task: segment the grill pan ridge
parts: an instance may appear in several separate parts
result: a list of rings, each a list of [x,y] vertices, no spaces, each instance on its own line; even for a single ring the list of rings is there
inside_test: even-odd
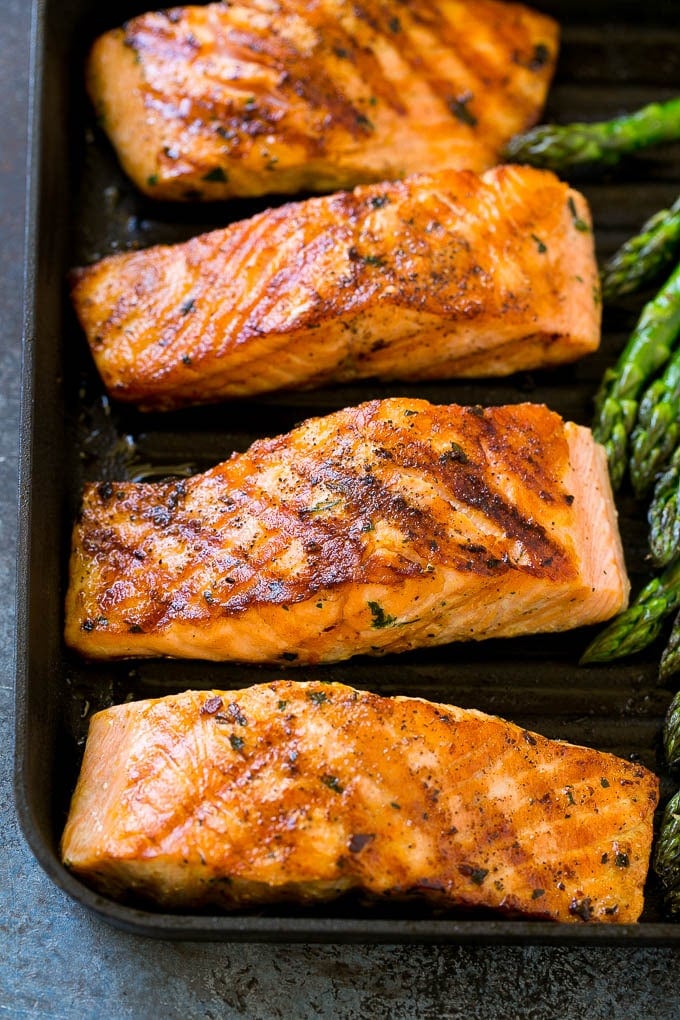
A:
[[[277,435],[304,418],[380,396],[421,396],[435,403],[495,404],[534,400],[581,424],[589,423],[594,393],[604,368],[614,360],[639,312],[643,298],[625,299],[605,310],[603,344],[598,354],[556,371],[491,380],[406,384],[365,383],[153,415],[107,401],[69,303],[65,280],[69,269],[118,250],[181,240],[264,209],[272,199],[174,207],[142,197],[124,177],[83,93],[83,61],[94,36],[154,6],[141,0],[99,5],[93,0],[34,0],[33,13],[26,256],[17,650],[15,786],[21,825],[34,854],[57,885],[110,923],[135,933],[170,939],[329,942],[426,942],[680,945],[680,926],[665,919],[657,881],[649,877],[644,915],[637,926],[562,925],[466,914],[437,914],[417,904],[365,904],[352,897],[314,910],[284,908],[234,915],[168,913],[110,901],[80,883],[59,864],[58,844],[92,712],[127,698],[155,697],[191,688],[238,688],[279,675],[271,668],[154,660],[86,664],[62,647],[63,607],[70,530],[84,480],[152,477],[204,469],[263,435]],[[382,694],[410,694],[497,714],[537,732],[637,759],[662,777],[662,806],[678,784],[663,766],[659,745],[660,727],[674,688],[657,680],[661,642],[633,660],[597,668],[578,668],[577,659],[594,630],[577,632],[459,645],[285,673],[289,676],[341,681]],[[545,0],[532,5],[558,18],[562,28],[562,53],[544,120],[598,120],[680,92],[680,30],[674,0],[652,0],[641,9],[638,0]],[[596,180],[570,179],[591,201],[599,258],[605,258],[651,214],[673,201],[680,189],[680,144],[642,154]],[[622,536],[634,592],[647,580],[645,508],[626,490],[618,500]]]

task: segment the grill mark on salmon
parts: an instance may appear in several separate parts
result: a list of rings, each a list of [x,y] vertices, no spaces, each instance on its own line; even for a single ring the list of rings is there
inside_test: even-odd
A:
[[[251,2],[192,6],[145,14],[98,38],[87,63],[88,88],[103,127],[116,149],[122,166],[140,189],[157,198],[180,200],[328,190],[445,167],[484,170],[494,164],[509,137],[535,123],[542,109],[558,55],[558,27],[552,19],[520,5],[489,0],[439,0],[406,4],[368,0],[361,4],[326,0],[307,6],[287,0],[272,6]]]
[[[89,484],[74,532],[66,616],[66,641],[86,656],[167,655],[260,662],[321,662],[462,640],[562,629],[608,618],[626,606],[628,588],[604,454],[588,430],[565,422],[545,407],[528,404],[494,408],[435,407],[424,401],[395,399],[369,403],[306,422],[287,435],[261,441],[204,474],[181,482]]]
[[[548,172],[519,167],[497,167],[481,176],[452,170],[290,204],[181,244],[115,255],[72,274],[72,298],[100,373],[111,395],[147,409],[164,409],[285,388],[305,387],[370,377],[420,379],[476,374],[496,375],[569,362],[597,348],[600,337],[599,286],[591,231],[576,228],[572,206],[578,211],[579,225],[591,222],[585,200]]]
[[[659,783],[644,767],[598,751],[548,739],[492,716],[413,698],[383,698],[342,685],[280,680],[237,691],[192,692],[113,707],[93,716],[80,775],[61,844],[62,858],[68,867],[104,894],[121,897],[142,896],[172,908],[216,907],[232,910],[283,901],[311,904],[357,889],[371,897],[424,897],[439,907],[485,907],[506,913],[569,923],[631,923],[641,914]]]
[[[540,574],[550,564],[548,575],[555,578],[572,567],[559,545],[549,538],[541,524],[525,518],[517,507],[509,505],[500,493],[489,487],[482,476],[489,471],[481,442],[477,447],[477,457],[473,462],[457,442],[439,455],[422,442],[411,442],[406,449],[400,443],[392,453],[389,431],[384,429],[375,437],[379,443],[384,437],[386,445],[373,447],[375,455],[396,462],[399,468],[413,469],[417,477],[438,478],[450,502],[455,501],[459,506],[477,509],[507,538],[514,539],[532,551],[531,564],[526,568]],[[422,557],[431,552],[433,539],[440,542],[448,535],[445,527],[425,508],[410,504],[402,493],[395,493],[370,470],[357,474],[343,468],[343,449],[337,454],[306,472],[304,463],[298,467],[301,475],[316,484],[322,483],[343,494],[347,514],[354,519],[363,512],[397,526]],[[478,572],[490,572],[488,550],[482,546],[466,543],[459,546],[467,554],[463,557],[450,549],[455,570],[472,569]],[[492,421],[486,420],[486,439],[496,431]],[[467,437],[463,416],[461,432]]]

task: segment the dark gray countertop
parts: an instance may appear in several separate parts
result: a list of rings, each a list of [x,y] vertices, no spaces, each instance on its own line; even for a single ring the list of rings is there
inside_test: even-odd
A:
[[[113,931],[55,889],[32,858],[17,827],[12,803],[11,762],[15,516],[19,402],[22,237],[26,127],[29,0],[0,0],[0,99],[3,129],[0,139],[0,307],[2,311],[2,341],[0,345],[0,585],[6,596],[0,607],[0,708],[5,735],[0,765],[0,1017],[108,1018],[177,1017],[460,1017],[469,1020],[480,1017],[590,1017],[676,1018],[680,1016],[679,953],[673,950],[587,949],[433,946],[286,946],[159,943]]]

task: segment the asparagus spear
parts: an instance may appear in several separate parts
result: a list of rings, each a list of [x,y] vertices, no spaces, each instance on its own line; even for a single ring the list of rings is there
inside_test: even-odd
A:
[[[579,123],[567,125],[541,125],[512,139],[504,151],[505,161],[525,163],[558,171],[585,164],[615,165],[625,155],[646,147],[680,138],[680,96],[663,103],[653,103],[635,112],[609,120],[587,124]]]
[[[666,465],[678,443],[680,436],[680,347],[674,354],[661,377],[653,381],[643,395],[639,406],[637,423],[631,436],[630,474],[637,495],[642,496],[652,485],[656,476]]]
[[[680,557],[662,574],[651,581],[644,587],[630,607],[622,613],[588,646],[581,659],[581,663],[603,662],[633,654],[643,649],[657,637],[661,630],[664,618],[680,607]]]
[[[680,613],[675,620],[666,646],[661,657],[659,669],[659,676],[661,680],[666,680],[675,675],[680,669]]]
[[[657,481],[648,514],[650,529],[649,544],[655,564],[665,567],[680,551],[680,445],[674,452],[668,468]]]
[[[678,791],[667,804],[663,817],[657,842],[654,860],[654,868],[666,892],[666,904],[671,914],[680,913],[680,791]]]
[[[615,366],[605,372],[595,403],[596,412],[593,427],[594,437],[605,446],[613,488],[618,488],[625,472],[627,457],[628,438],[634,426],[638,406],[637,398],[644,385],[665,363],[670,356],[675,339],[680,330],[680,263],[654,298],[646,304],[636,326]]]
[[[680,765],[680,692],[678,692],[672,700],[669,706],[664,725],[663,734],[663,743],[666,760],[669,766],[676,766]]]
[[[622,295],[635,292],[654,281],[669,267],[680,250],[680,195],[670,208],[661,210],[646,221],[638,234],[631,238],[607,261],[601,272],[602,294],[603,300],[610,301]]]

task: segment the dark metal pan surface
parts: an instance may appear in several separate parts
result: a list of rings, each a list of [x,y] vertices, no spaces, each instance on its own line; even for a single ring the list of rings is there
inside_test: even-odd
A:
[[[264,208],[265,201],[174,207],[147,200],[124,178],[84,96],[82,69],[88,46],[96,34],[153,5],[125,0],[102,5],[92,0],[37,0],[34,6],[33,41],[32,150],[30,154],[22,443],[21,547],[19,569],[16,783],[18,808],[26,837],[44,868],[58,885],[111,923],[134,932],[174,939],[389,942],[412,941],[680,944],[680,926],[664,919],[660,890],[650,877],[642,922],[634,926],[553,925],[479,916],[437,915],[414,905],[369,906],[349,899],[312,911],[281,909],[233,916],[168,914],[115,903],[93,893],[63,869],[58,858],[58,842],[79,765],[89,717],[96,710],[127,698],[153,697],[189,688],[240,687],[269,678],[273,670],[201,663],[152,661],[94,665],[81,662],[62,647],[63,600],[70,529],[84,479],[140,478],[185,467],[200,470],[249,445],[256,436],[278,434],[304,418],[377,396],[413,394],[438,402],[498,404],[529,399],[544,402],[570,420],[589,424],[594,392],[603,371],[621,347],[642,303],[639,297],[606,308],[602,351],[574,366],[502,380],[409,386],[365,384],[147,416],[107,402],[69,304],[64,280],[70,268],[120,249],[182,239]],[[673,690],[656,679],[661,643],[634,660],[600,668],[581,668],[576,663],[592,632],[583,630],[565,634],[452,646],[373,661],[360,659],[304,673],[389,694],[412,694],[494,713],[552,737],[586,744],[643,762],[662,776],[662,805],[676,786],[662,764],[659,748],[660,727]],[[601,118],[680,93],[680,21],[675,0],[555,0],[534,5],[557,16],[563,27],[563,48],[546,118],[561,120]],[[638,156],[596,181],[576,181],[592,203],[599,256],[607,256],[653,212],[674,200],[680,188],[680,144]],[[647,578],[645,509],[625,491],[618,502],[628,567],[635,591]]]

